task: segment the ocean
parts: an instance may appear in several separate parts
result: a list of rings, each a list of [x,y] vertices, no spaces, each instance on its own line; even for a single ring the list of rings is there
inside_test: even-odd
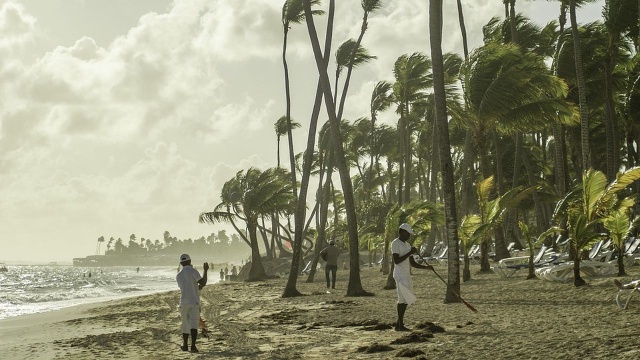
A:
[[[81,304],[143,295],[165,291],[178,290],[175,278],[178,267],[140,267],[139,273],[136,267],[82,267],[51,265],[25,265],[23,266],[8,266],[8,272],[0,272],[0,319],[16,316],[51,311]],[[218,276],[215,272],[209,275],[209,283],[217,282]]]

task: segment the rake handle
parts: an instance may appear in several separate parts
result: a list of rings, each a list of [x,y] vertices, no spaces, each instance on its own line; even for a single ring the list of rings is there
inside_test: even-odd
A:
[[[460,299],[467,308],[473,312],[478,312],[478,310],[470,304],[463,299],[456,291],[452,290],[451,290],[453,293],[455,295]],[[434,273],[445,285],[449,286],[449,283],[444,280],[435,270],[432,265],[431,268],[431,269]]]

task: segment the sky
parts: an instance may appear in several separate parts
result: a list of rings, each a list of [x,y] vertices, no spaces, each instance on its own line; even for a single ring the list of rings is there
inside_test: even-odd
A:
[[[130,235],[160,240],[165,230],[180,239],[198,238],[227,227],[198,224],[198,215],[218,205],[221,186],[241,170],[251,167],[265,169],[276,165],[276,139],[272,124],[285,113],[282,47],[281,0],[0,0],[0,262],[71,262],[72,258],[95,254],[98,236],[121,238],[127,242]],[[344,118],[353,119],[368,115],[369,97],[376,81],[393,79],[392,65],[401,54],[419,52],[429,53],[428,0],[382,0],[383,7],[369,17],[369,28],[362,43],[377,59],[353,72]],[[304,149],[317,78],[317,72],[305,25],[299,23],[290,29],[287,56],[291,80],[293,119],[303,125],[294,131],[295,153]],[[482,44],[481,28],[492,16],[504,16],[502,0],[463,0],[470,49]],[[337,0],[333,48],[359,34],[362,12],[359,0]],[[443,52],[463,53],[455,1],[445,0]],[[516,10],[541,25],[558,17],[558,2],[520,0]],[[600,19],[603,0],[578,11],[578,22],[585,23]],[[285,137],[281,148],[283,165],[289,166]],[[326,16],[315,19],[320,33],[324,34]],[[393,112],[382,114],[382,121],[394,123]]]

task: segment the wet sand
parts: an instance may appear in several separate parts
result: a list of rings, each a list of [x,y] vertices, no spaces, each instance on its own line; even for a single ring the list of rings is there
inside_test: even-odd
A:
[[[443,304],[445,286],[432,272],[414,269],[413,280],[418,302],[407,309],[405,322],[414,332],[402,333],[391,330],[396,318],[396,290],[383,290],[386,278],[377,268],[363,267],[361,273],[363,287],[376,295],[369,297],[345,297],[349,271],[338,270],[337,290],[325,294],[324,273],[319,273],[314,283],[306,283],[306,275],[299,278],[298,289],[306,296],[281,299],[285,278],[253,283],[225,282],[205,287],[202,293],[202,316],[207,320],[212,336],[198,339],[199,355],[180,351],[181,338],[177,291],[80,306],[57,311],[0,320],[0,357],[6,359],[389,359],[399,356],[422,359],[640,359],[640,296],[632,300],[628,310],[619,310],[615,302],[616,288],[611,277],[586,278],[590,285],[576,289],[571,283],[559,283],[540,280],[525,280],[526,270],[522,270],[512,278],[501,278],[493,273],[478,273],[478,266],[472,266],[472,281],[461,284],[462,297],[478,309],[478,313],[471,312],[461,303]],[[620,278],[623,283],[640,278],[640,266],[627,269],[628,276]],[[436,265],[436,271],[446,279],[446,267]]]

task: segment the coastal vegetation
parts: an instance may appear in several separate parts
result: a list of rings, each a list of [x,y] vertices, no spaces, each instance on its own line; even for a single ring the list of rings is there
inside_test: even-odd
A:
[[[456,302],[460,284],[460,253],[464,254],[464,280],[469,280],[468,255],[472,245],[481,246],[481,272],[490,271],[489,251],[496,261],[509,256],[508,243],[513,242],[519,250],[543,243],[558,250],[558,239],[567,239],[572,258],[602,237],[611,237],[618,250],[635,230],[633,221],[640,209],[632,197],[640,192],[639,178],[640,152],[640,74],[638,1],[605,0],[602,21],[581,25],[575,10],[590,1],[560,0],[557,20],[538,25],[516,10],[516,0],[504,0],[505,17],[491,19],[482,29],[484,44],[469,50],[462,1],[457,1],[461,33],[448,32],[445,36],[462,38],[464,54],[442,53],[442,0],[430,0],[430,49],[416,49],[414,53],[400,54],[386,79],[374,79],[369,110],[356,119],[343,118],[352,73],[377,59],[365,46],[369,21],[386,4],[378,0],[362,0],[362,22],[356,40],[346,39],[332,57],[334,18],[344,20],[336,13],[335,0],[284,0],[282,15],[284,34],[282,55],[285,72],[284,116],[274,120],[278,144],[282,135],[287,135],[290,163],[288,169],[281,168],[278,145],[278,168],[241,171],[223,187],[220,205],[199,215],[201,223],[229,222],[241,234],[244,227],[248,229],[253,268],[248,280],[265,279],[261,258],[292,257],[288,281],[282,296],[297,296],[296,284],[303,258],[313,257],[307,281],[313,281],[318,255],[329,239],[336,239],[349,253],[349,280],[347,296],[370,295],[359,280],[360,252],[379,249],[381,254],[389,255],[386,245],[398,222],[423,220],[410,217],[417,202],[422,209],[440,209],[442,215],[423,225],[415,244],[428,256],[438,243],[448,247],[448,291],[444,302]],[[317,70],[316,74],[289,74],[286,56],[288,31],[304,31],[299,23],[305,23]],[[303,102],[291,100],[290,76],[302,76],[318,84],[310,119],[297,123],[290,118],[290,107]],[[293,155],[295,128],[307,129],[306,151]],[[314,24],[326,18],[324,47]],[[583,285],[577,259],[574,285]],[[323,105],[328,121],[318,124]],[[393,121],[380,121],[381,114],[390,114]],[[285,243],[293,243],[293,251],[285,250]],[[262,234],[262,244],[254,234]],[[249,181],[254,175],[262,181]]]

